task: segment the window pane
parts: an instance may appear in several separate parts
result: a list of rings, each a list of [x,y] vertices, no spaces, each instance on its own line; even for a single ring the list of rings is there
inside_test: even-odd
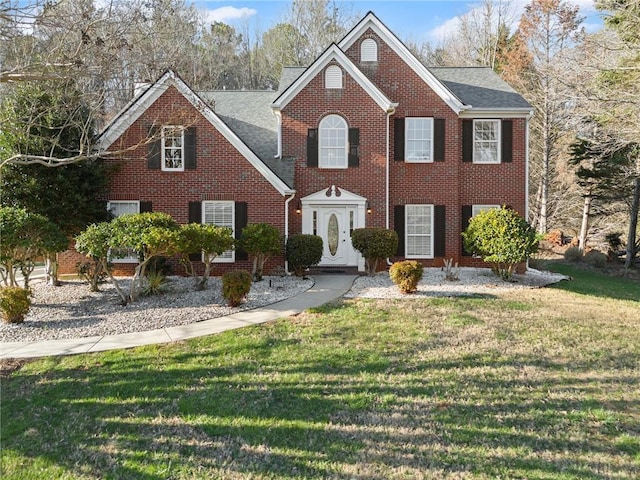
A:
[[[405,213],[406,257],[427,258],[432,256],[432,219],[433,205],[405,205]]]
[[[330,115],[322,119],[319,126],[320,144],[320,156],[319,167],[332,167],[343,168],[347,166],[347,125],[344,119],[337,115]]]
[[[432,154],[433,118],[405,118],[405,151],[407,161],[432,161]]]
[[[163,170],[183,170],[183,141],[184,129],[181,127],[171,126],[163,127],[163,146],[162,150],[163,158]]]
[[[497,163],[499,160],[499,128],[500,124],[498,120],[476,120],[474,123],[474,162],[481,163]]]
[[[231,228],[233,233],[235,233],[234,226],[234,202],[228,201],[223,201],[219,202],[203,202],[204,219],[203,223],[208,224],[212,224],[221,227]],[[218,256],[214,261],[221,262],[228,262],[233,261],[233,250],[229,250]]]

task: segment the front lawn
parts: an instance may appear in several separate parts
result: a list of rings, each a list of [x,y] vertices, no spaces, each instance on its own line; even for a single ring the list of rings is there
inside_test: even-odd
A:
[[[27,363],[2,381],[2,479],[359,479],[471,478],[476,479],[640,479],[640,303],[547,288],[538,290],[520,290],[483,298],[430,298],[391,300],[351,300],[315,309],[296,317],[182,343],[87,355],[43,359]]]

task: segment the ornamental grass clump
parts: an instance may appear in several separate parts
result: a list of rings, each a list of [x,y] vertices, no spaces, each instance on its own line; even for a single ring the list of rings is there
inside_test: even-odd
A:
[[[224,274],[222,278],[222,296],[226,299],[229,306],[234,307],[239,306],[244,300],[246,296],[250,291],[252,282],[252,276],[247,270],[234,270]]]
[[[404,261],[394,263],[390,268],[389,273],[391,279],[398,287],[403,294],[411,294],[417,291],[419,281],[422,279],[423,273],[423,266],[420,262],[413,260],[406,260]]]
[[[4,321],[7,323],[22,323],[30,308],[31,304],[31,294],[30,290],[14,286],[0,288],[0,312]]]

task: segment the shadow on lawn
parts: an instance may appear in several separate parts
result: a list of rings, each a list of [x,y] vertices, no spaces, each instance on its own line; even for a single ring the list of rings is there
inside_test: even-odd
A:
[[[632,370],[624,374],[603,369],[588,375],[550,360],[469,355],[457,361],[403,363],[401,358],[383,358],[372,351],[353,356],[348,349],[337,351],[329,369],[323,359],[312,361],[303,352],[310,347],[290,338],[251,338],[240,344],[216,344],[209,352],[190,352],[188,342],[181,351],[159,347],[100,356],[101,364],[60,368],[41,375],[21,373],[3,385],[2,442],[5,451],[58,466],[73,477],[157,480],[171,478],[227,478],[231,477],[363,479],[452,475],[468,472],[491,478],[567,478],[596,479],[622,470],[630,478],[640,474],[639,449],[615,450],[613,438],[640,435],[637,398],[627,395],[607,402],[596,400],[605,391],[637,392],[637,377]],[[290,359],[286,364],[272,360],[279,353]],[[19,471],[4,478],[24,478]]]

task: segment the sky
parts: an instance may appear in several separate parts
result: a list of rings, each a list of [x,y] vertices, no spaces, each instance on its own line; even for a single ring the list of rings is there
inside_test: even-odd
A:
[[[359,19],[372,10],[386,26],[403,40],[436,44],[445,38],[451,31],[455,31],[458,16],[466,14],[481,5],[482,0],[451,0],[447,1],[437,0],[359,0],[345,1],[335,0],[338,7],[354,13]],[[240,0],[194,0],[195,5],[207,14],[207,18],[237,27],[249,26],[251,30],[264,32],[279,22],[283,17],[291,1],[283,0],[244,1]],[[597,30],[603,24],[595,8],[593,0],[568,0],[578,6],[585,19],[583,24],[588,31]],[[514,29],[527,1],[523,0],[512,0],[513,19],[512,28]]]

